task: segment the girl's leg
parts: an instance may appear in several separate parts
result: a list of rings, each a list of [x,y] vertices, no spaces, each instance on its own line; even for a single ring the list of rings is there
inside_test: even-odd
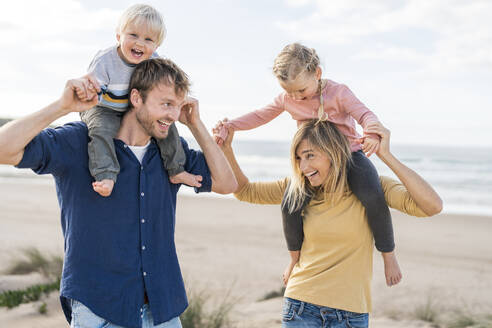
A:
[[[378,250],[383,253],[383,259],[385,263],[385,272],[388,285],[396,284],[401,278],[401,274],[394,252],[394,239],[392,222],[390,212],[385,200],[379,177],[375,168],[371,161],[366,157],[362,151],[352,153],[352,164],[349,169],[348,176],[348,182],[352,191],[361,202],[366,210],[369,225],[372,231],[375,241],[375,245]]]
[[[283,283],[286,285],[293,268],[298,261],[303,240],[303,223],[302,212],[304,208],[310,201],[310,197],[306,197],[303,201],[301,208],[289,214],[288,205],[286,202],[287,188],[283,198],[281,208],[282,212],[283,226],[284,234],[291,259],[289,264],[284,271],[283,276]]]
[[[302,212],[305,207],[310,201],[310,197],[306,197],[303,201],[302,206],[294,212],[290,213],[288,209],[288,205],[286,202],[286,198],[288,190],[288,186],[285,192],[281,205],[282,219],[284,234],[286,240],[287,246],[289,251],[298,251],[301,249],[303,238],[303,229]]]

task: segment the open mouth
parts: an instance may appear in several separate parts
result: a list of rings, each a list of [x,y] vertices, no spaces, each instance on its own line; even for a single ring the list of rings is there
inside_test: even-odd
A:
[[[171,124],[172,123],[164,122],[166,121],[157,120],[158,123],[160,127],[167,129]]]
[[[131,49],[131,52],[133,56],[137,57],[141,57],[143,55],[143,51],[141,51],[137,49]]]
[[[307,178],[311,178],[312,177],[319,172],[316,170],[308,173],[305,173],[305,175]]]

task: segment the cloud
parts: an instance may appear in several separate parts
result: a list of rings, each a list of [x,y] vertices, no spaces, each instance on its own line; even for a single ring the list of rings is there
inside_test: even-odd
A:
[[[408,0],[401,3],[387,0],[365,1],[350,0],[344,1],[329,1],[317,0],[309,2],[314,6],[313,12],[303,17],[286,22],[276,22],[276,26],[290,34],[295,38],[308,42],[316,42],[321,44],[355,46],[358,53],[354,58],[370,58],[384,60],[388,59],[404,61],[413,61],[420,60],[424,70],[435,71],[464,70],[470,68],[492,69],[492,21],[489,16],[492,11],[492,2],[477,0],[472,1],[434,0],[425,1],[417,0]],[[407,45],[397,38],[399,33],[404,33],[408,31],[416,31],[423,36],[422,40],[415,39],[409,40]],[[381,48],[388,48],[383,51],[375,51],[369,40],[378,39]],[[292,6],[293,0],[286,0],[287,5]],[[433,35],[430,39],[425,35]],[[420,47],[425,46],[426,51]]]
[[[311,0],[286,0],[287,5],[291,7],[301,7],[306,5],[312,2]]]
[[[96,9],[82,6],[81,2],[70,0],[49,0],[47,1],[9,1],[3,4],[0,14],[0,30],[4,31],[2,38],[2,46],[10,51],[2,51],[0,58],[2,65],[8,66],[7,77],[15,80],[17,85],[27,85],[31,83],[25,75],[35,76],[43,73],[43,83],[49,85],[55,78],[64,77],[68,74],[79,74],[84,72],[95,53],[103,45],[108,47],[116,42],[114,34],[115,28],[120,12],[112,9]]]

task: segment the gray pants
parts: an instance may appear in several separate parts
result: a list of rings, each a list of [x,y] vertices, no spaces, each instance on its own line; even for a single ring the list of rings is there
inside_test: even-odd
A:
[[[103,107],[97,106],[80,114],[82,120],[87,126],[90,139],[88,146],[89,166],[90,173],[96,181],[100,181],[104,179],[109,179],[116,182],[120,167],[117,158],[113,139],[116,135],[119,129],[123,113]],[[168,135],[165,139],[156,140],[160,151],[164,166],[168,172],[168,176],[173,176],[184,171],[184,166],[186,159],[185,155],[177,129],[173,123],[170,127]]]

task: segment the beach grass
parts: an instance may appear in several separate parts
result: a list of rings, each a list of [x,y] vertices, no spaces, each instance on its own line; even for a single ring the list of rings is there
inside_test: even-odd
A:
[[[19,275],[37,272],[48,278],[57,278],[61,276],[63,265],[63,258],[59,256],[49,255],[43,255],[37,248],[31,247],[21,250],[22,258],[17,259],[6,269],[5,273],[12,275]]]
[[[46,302],[42,302],[40,306],[38,307],[38,311],[39,313],[45,315],[43,314],[47,314],[47,306]]]
[[[0,307],[13,308],[21,304],[39,301],[41,297],[49,295],[53,291],[59,290],[63,261],[62,257],[42,254],[38,249],[32,247],[21,250],[23,257],[15,260],[5,271],[6,274],[13,275],[20,275],[38,272],[51,281],[40,284],[33,285],[24,289],[14,290],[8,290],[0,293]],[[39,313],[44,314],[48,311],[44,301],[38,308]]]
[[[492,328],[492,314],[474,314],[461,312],[457,311],[453,317],[453,319],[446,324],[446,328]]]
[[[437,327],[439,327],[438,323],[439,319],[439,313],[440,309],[434,299],[429,295],[427,299],[426,303],[417,306],[413,314],[416,319],[430,323]]]
[[[237,301],[231,299],[230,290],[227,293],[218,304],[210,304],[211,296],[206,290],[193,290],[189,289],[187,293],[189,302],[188,308],[185,311],[180,317],[181,323],[183,328],[228,328],[233,327],[230,317],[230,313]]]
[[[259,300],[258,298],[258,302],[264,301],[275,298],[282,297],[284,296],[285,290],[286,289],[284,285],[277,290],[273,290],[267,293],[262,297]]]
[[[46,296],[54,291],[59,290],[60,283],[60,279],[57,279],[56,281],[44,284],[39,284],[31,286],[25,289],[17,290],[10,290],[0,293],[0,307],[6,307],[10,309],[15,307],[21,304],[34,302],[39,300],[42,296]]]

